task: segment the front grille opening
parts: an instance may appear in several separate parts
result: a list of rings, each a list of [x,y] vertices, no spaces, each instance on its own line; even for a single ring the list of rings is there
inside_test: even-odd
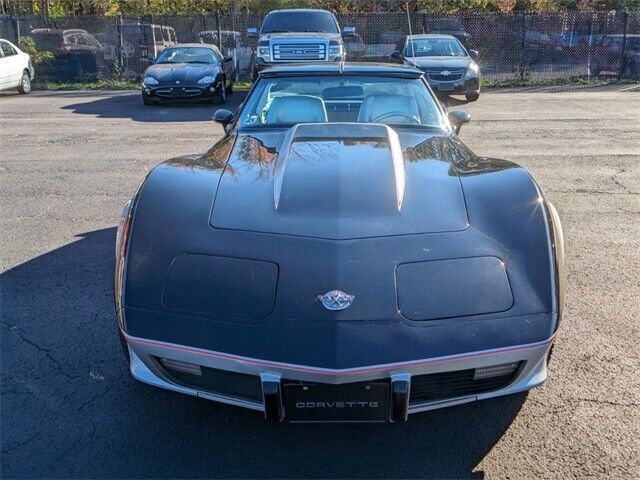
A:
[[[213,394],[217,394],[262,403],[262,384],[259,376],[220,370],[198,365],[155,357],[167,376],[172,382],[182,386]],[[191,370],[184,365],[191,365]],[[200,374],[196,373],[199,368]]]
[[[507,387],[516,377],[525,362],[515,362],[507,364],[488,367],[414,376],[411,380],[410,403],[421,403],[489,392]]]

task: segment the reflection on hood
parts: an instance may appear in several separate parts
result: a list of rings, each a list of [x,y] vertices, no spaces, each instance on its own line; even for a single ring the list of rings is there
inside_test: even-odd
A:
[[[144,76],[150,76],[162,83],[195,83],[202,78],[206,76],[211,76],[215,77],[220,71],[219,66],[215,64],[176,63],[167,63],[163,64],[156,64],[149,67],[146,71]]]

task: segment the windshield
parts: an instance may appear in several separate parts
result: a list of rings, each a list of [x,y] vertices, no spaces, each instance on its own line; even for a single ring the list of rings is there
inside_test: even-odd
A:
[[[272,78],[262,78],[255,87],[239,117],[239,127],[266,127],[274,125],[291,125],[301,123],[346,122],[377,123],[392,125],[406,125],[432,127],[442,127],[443,121],[438,105],[421,79],[388,77],[339,75],[341,76],[320,76]]]
[[[217,63],[219,59],[216,56],[213,50],[209,48],[195,47],[182,47],[180,48],[169,48],[164,50],[159,56],[156,63]]]
[[[440,38],[436,39],[432,38],[426,39],[413,39],[407,42],[405,49],[404,56],[409,57],[442,56],[467,56],[467,53],[458,40],[449,38]]]
[[[272,33],[295,32],[311,32],[334,33],[339,33],[339,28],[333,15],[327,12],[275,12],[267,15],[261,29],[262,34]]]

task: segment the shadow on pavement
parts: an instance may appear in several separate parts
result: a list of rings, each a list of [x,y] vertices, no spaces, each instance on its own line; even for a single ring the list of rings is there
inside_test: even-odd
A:
[[[411,416],[406,424],[368,425],[296,425],[267,423],[258,413],[161,390],[137,383],[129,376],[117,337],[113,309],[112,287],[115,227],[79,235],[78,240],[42,255],[1,274],[2,329],[2,384],[3,406],[1,416],[2,469],[4,478],[45,477],[159,477],[273,478],[277,477],[326,478],[484,478],[484,472],[473,472],[476,466],[500,439],[522,407],[526,393]]]
[[[66,110],[71,110],[75,113],[96,116],[100,118],[128,118],[140,122],[178,122],[211,121],[216,110],[222,108],[235,111],[246,95],[246,91],[239,91],[227,97],[227,103],[223,106],[218,106],[207,103],[172,102],[153,106],[147,106],[143,105],[140,92],[130,93],[111,92],[107,94],[103,92],[99,94],[91,93],[85,96],[88,100],[62,107]]]
[[[458,98],[460,97],[452,97],[448,96],[443,99],[444,103],[446,104],[448,108],[461,106],[470,104],[471,102],[467,101],[464,97]]]

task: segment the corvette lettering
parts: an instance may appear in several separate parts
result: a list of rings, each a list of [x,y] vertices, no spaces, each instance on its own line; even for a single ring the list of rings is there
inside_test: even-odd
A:
[[[315,402],[298,402],[295,404],[296,408],[303,409],[312,409],[335,408],[379,408],[379,402],[375,401],[338,401],[326,402],[319,401]]]

